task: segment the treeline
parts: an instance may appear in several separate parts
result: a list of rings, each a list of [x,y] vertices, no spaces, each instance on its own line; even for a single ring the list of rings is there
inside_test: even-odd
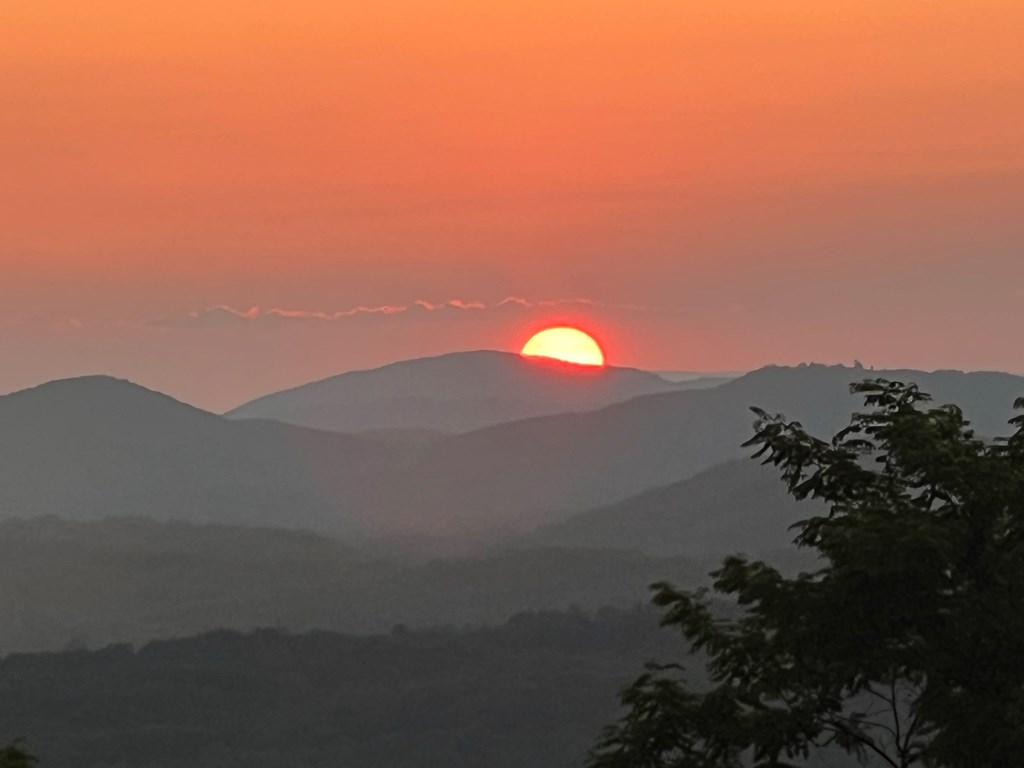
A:
[[[593,615],[577,611],[520,614],[501,627],[415,632],[398,627],[389,635],[363,637],[324,632],[294,635],[270,628],[246,634],[222,630],[187,639],[152,642],[140,648],[117,644],[101,650],[9,656],[0,663],[0,742],[20,738],[45,768],[254,768],[359,766],[363,768],[522,768],[566,768],[579,765],[601,725],[617,715],[616,693],[644,661],[670,652],[677,642],[671,634],[657,631],[657,618],[646,609],[605,609]]]

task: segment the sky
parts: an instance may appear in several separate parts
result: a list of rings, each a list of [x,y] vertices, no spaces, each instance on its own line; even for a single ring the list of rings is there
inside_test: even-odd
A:
[[[1024,371],[1024,180],[1024,5],[1006,0],[756,0],[374,0],[228,0],[153,4],[127,0],[17,0],[0,4],[0,393],[67,376],[109,372],[218,412],[275,389],[395,360],[476,348],[518,349],[532,331],[559,321],[581,325],[599,337],[612,364],[663,370],[745,370],[771,363],[863,361],[867,365]]]

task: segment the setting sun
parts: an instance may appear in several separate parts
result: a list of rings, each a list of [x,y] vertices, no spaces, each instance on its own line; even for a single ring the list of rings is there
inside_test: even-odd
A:
[[[521,350],[521,355],[550,358],[579,365],[600,366],[605,365],[605,355],[597,341],[588,334],[578,329],[569,327],[553,327],[541,331],[531,337]]]

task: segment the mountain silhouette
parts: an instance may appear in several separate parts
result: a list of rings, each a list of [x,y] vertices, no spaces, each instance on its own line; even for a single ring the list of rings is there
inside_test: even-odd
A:
[[[342,432],[387,431],[408,431],[465,432],[504,422],[561,412],[591,410],[642,395],[701,386],[701,380],[675,383],[648,372],[626,368],[582,366],[553,360],[495,351],[473,351],[399,362],[371,370],[351,372],[262,397],[226,413],[229,418],[254,418],[271,419],[297,425]]]
[[[369,559],[332,539],[301,531],[131,519],[72,522],[47,517],[0,521],[0,655],[21,651],[58,650],[73,645],[103,646],[112,642],[139,642],[221,628],[250,629],[269,625],[299,631],[315,628],[357,632],[386,632],[397,624],[418,627],[504,621],[522,610],[635,604],[645,599],[650,582],[668,576],[692,585],[702,581],[705,569],[683,558],[656,559],[633,553],[541,548],[411,565]]]
[[[958,402],[983,436],[1005,435],[1014,399],[1024,391],[1024,379],[1006,374],[902,371],[869,372],[855,367],[766,368],[714,388],[647,395],[592,411],[531,418],[471,432],[412,441],[328,432],[262,420],[230,420],[203,412],[126,382],[100,378],[59,382],[0,398],[0,516],[57,514],[78,519],[131,515],[172,519],[316,529],[357,538],[414,535],[492,540],[515,535],[682,480],[747,453],[740,445],[751,436],[753,404],[797,418],[816,434],[827,435],[842,427],[862,403],[848,392],[849,383],[874,375],[917,382],[940,402]]]
[[[851,413],[863,407],[861,397],[850,395],[849,384],[875,375],[916,382],[936,395],[936,402],[958,402],[984,435],[1006,434],[1014,400],[1024,389],[1024,378],[996,373],[877,371],[816,365],[794,368],[765,368],[712,389],[664,393],[640,397],[592,412],[541,417],[496,426],[430,444],[403,473],[402,480],[376,489],[375,509],[379,520],[397,522],[402,529],[438,527],[443,521],[457,528],[502,526],[524,530],[633,496],[643,491],[683,480],[717,464],[750,454],[740,446],[751,436],[754,417],[749,408],[755,405],[799,419],[816,434],[830,435],[847,423]]]
[[[585,512],[543,527],[526,539],[527,543],[579,548],[628,550],[655,556],[682,555],[704,559],[734,553],[761,554],[791,546],[794,534],[789,527],[798,520],[823,512],[823,506],[810,500],[799,504],[788,493],[776,469],[748,459],[739,459],[715,466],[683,481],[650,490],[609,505]]]
[[[358,473],[367,461],[377,465],[398,460],[403,445],[264,422],[231,422],[126,381],[100,376],[58,381],[0,397],[0,517],[58,515],[76,519],[138,515],[156,518],[259,525],[274,522],[291,527],[344,530],[346,517],[337,500],[342,497],[335,482],[345,480],[335,470],[340,467]]]

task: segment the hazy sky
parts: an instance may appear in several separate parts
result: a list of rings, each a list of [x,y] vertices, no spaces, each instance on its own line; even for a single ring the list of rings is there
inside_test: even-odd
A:
[[[373,0],[263,1],[12,0],[0,8],[0,392],[91,371],[119,374],[206,407],[222,409],[268,390],[390,360],[467,348],[514,348],[547,320],[572,320],[598,332],[613,363],[665,369],[734,369],[811,360],[936,367],[1024,369],[1024,55],[1024,4],[1008,0],[756,0]]]

